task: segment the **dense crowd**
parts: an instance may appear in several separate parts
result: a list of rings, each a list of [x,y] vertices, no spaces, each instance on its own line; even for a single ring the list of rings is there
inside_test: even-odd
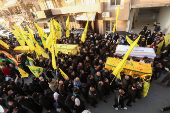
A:
[[[71,33],[69,37],[63,37],[55,41],[59,44],[78,44],[80,48],[77,55],[67,54],[63,54],[62,52],[58,52],[58,57],[56,57],[56,64],[58,69],[54,70],[52,66],[52,59],[51,54],[46,48],[46,52],[50,55],[50,59],[46,59],[41,56],[38,60],[35,53],[23,53],[21,57],[20,63],[23,70],[24,70],[31,75],[31,72],[27,66],[30,62],[28,61],[27,56],[28,56],[34,59],[34,65],[36,66],[43,67],[44,71],[40,74],[39,78],[32,77],[32,82],[26,85],[27,78],[23,78],[20,74],[16,67],[14,63],[9,62],[8,58],[1,52],[0,57],[2,63],[0,73],[0,105],[5,109],[5,113],[26,113],[28,109],[35,113],[42,113],[43,107],[50,113],[57,113],[61,111],[61,107],[66,113],[91,113],[85,106],[85,102],[89,103],[95,108],[97,107],[97,103],[100,101],[107,103],[107,98],[113,91],[115,94],[115,103],[113,106],[116,111],[120,108],[125,110],[128,108],[124,106],[124,100],[128,99],[126,105],[130,107],[132,102],[135,103],[138,99],[142,99],[143,87],[143,83],[152,81],[153,79],[157,79],[164,73],[169,69],[170,54],[170,44],[166,48],[164,44],[161,50],[161,53],[156,55],[154,61],[150,61],[147,57],[141,58],[143,59],[138,59],[134,56],[129,58],[129,60],[141,62],[146,63],[150,63],[153,69],[153,73],[152,77],[147,76],[143,79],[139,78],[137,74],[131,75],[125,75],[123,71],[121,73],[121,81],[113,75],[111,71],[105,68],[105,63],[108,57],[120,58],[124,57],[115,55],[116,45],[129,45],[124,38],[117,33],[113,36],[112,34],[105,33],[104,37],[100,34],[89,32],[86,37],[86,41],[82,44],[80,35],[75,35]],[[160,23],[154,23],[155,28],[152,33],[148,28],[148,23],[139,34],[130,34],[129,37],[134,42],[140,34],[141,36],[140,40],[137,44],[141,47],[153,48],[156,52],[158,47],[157,46],[160,42],[164,40],[165,35],[160,32]],[[0,39],[9,45],[11,53],[14,54],[16,53],[12,49],[19,45],[18,41],[14,38],[10,39],[5,37],[0,37]],[[168,73],[166,77],[158,84],[162,84],[169,80],[168,84],[163,87],[170,87],[170,74]],[[64,79],[59,69],[59,68],[63,70],[63,72],[67,74],[69,78]],[[40,38],[35,34],[35,38],[43,48]]]

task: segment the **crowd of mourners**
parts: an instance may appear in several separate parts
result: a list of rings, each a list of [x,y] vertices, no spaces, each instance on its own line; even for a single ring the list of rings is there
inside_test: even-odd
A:
[[[5,109],[5,113],[25,113],[29,110],[35,113],[42,113],[44,107],[48,113],[57,113],[63,110],[67,113],[90,113],[92,112],[85,107],[85,103],[91,104],[96,109],[98,102],[102,102],[107,103],[107,97],[115,93],[115,102],[113,106],[114,110],[119,110],[119,108],[126,110],[128,108],[124,106],[124,102],[127,98],[127,101],[126,105],[130,107],[132,106],[131,102],[135,103],[138,99],[142,99],[143,85],[144,81],[146,82],[150,82],[155,79],[157,79],[164,73],[168,74],[161,82],[157,83],[161,85],[169,80],[168,84],[163,87],[170,87],[170,75],[167,71],[169,68],[170,55],[169,57],[170,49],[170,44],[166,48],[164,43],[160,54],[157,54],[154,61],[149,61],[147,57],[141,58],[143,59],[138,59],[134,56],[129,58],[129,60],[141,62],[146,63],[150,63],[153,69],[153,73],[152,77],[147,76],[143,79],[139,78],[138,75],[125,75],[123,71],[121,73],[121,81],[113,75],[111,71],[105,68],[105,63],[108,57],[120,58],[124,57],[115,55],[116,45],[129,45],[124,38],[117,33],[114,35],[105,33],[104,37],[103,35],[91,32],[88,32],[85,43],[81,43],[81,38],[79,35],[75,35],[71,33],[69,37],[58,39],[55,41],[59,44],[78,44],[80,48],[77,55],[67,54],[63,54],[62,52],[58,52],[58,57],[56,57],[56,62],[57,68],[55,71],[52,66],[52,59],[51,54],[46,48],[46,51],[50,57],[49,59],[43,58],[41,55],[38,60],[35,53],[23,53],[20,60],[21,68],[28,73],[32,78],[32,82],[28,84],[27,82],[26,82],[28,78],[23,78],[20,74],[15,64],[11,63],[7,57],[2,53],[0,55],[1,62],[0,79],[0,105]],[[130,34],[129,37],[134,42],[138,37],[140,33],[141,37],[138,43],[139,47],[144,47],[153,48],[156,52],[158,47],[157,46],[160,42],[164,40],[165,35],[160,32],[160,23],[154,23],[155,28],[152,33],[148,28],[148,23],[139,34]],[[31,72],[27,66],[30,62],[28,61],[27,56],[28,56],[34,59],[33,65],[36,66],[43,67],[43,71],[38,78],[34,77]],[[11,50],[17,46],[19,46],[19,44],[15,38],[10,39],[5,37],[0,37],[0,39],[9,45]],[[67,79],[64,79],[59,69],[60,67],[63,71],[68,77]],[[39,36],[34,36],[38,43],[43,47]]]

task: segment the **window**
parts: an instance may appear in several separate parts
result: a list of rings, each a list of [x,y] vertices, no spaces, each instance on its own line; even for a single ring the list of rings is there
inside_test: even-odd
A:
[[[46,2],[48,9],[54,9],[54,7],[52,1],[46,1]]]
[[[106,21],[106,31],[110,32],[109,31],[111,32],[113,30],[114,24],[116,22],[112,21]]]
[[[121,0],[111,0],[111,5],[120,5]]]
[[[106,31],[110,31],[110,21],[106,21]]]
[[[90,4],[94,4],[95,2],[95,0],[80,0],[82,1],[82,5]]]

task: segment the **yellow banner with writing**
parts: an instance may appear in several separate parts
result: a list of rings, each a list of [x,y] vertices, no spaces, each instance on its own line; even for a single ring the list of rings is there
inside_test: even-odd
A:
[[[60,71],[64,79],[67,79],[69,77],[59,68]]]
[[[28,66],[31,72],[37,77],[41,76],[40,75],[39,73],[41,72],[42,73],[43,72],[43,68],[42,67],[32,66]]]
[[[141,76],[147,76],[145,75],[152,76],[152,69],[151,64],[141,63],[142,62],[130,61],[128,59],[123,69],[123,71],[124,71],[126,75],[133,75],[135,74],[142,78],[144,78]],[[120,63],[122,59],[120,59],[108,57],[107,62],[106,60],[105,68],[109,69],[107,70],[112,70],[112,68],[116,68],[116,66]]]
[[[76,44],[57,44],[57,50],[65,54],[67,54],[71,53],[72,55],[76,55],[78,50],[78,45]]]

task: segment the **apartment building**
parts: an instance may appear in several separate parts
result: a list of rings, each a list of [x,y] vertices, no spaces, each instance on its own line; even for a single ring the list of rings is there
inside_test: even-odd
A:
[[[65,23],[68,16],[70,17],[70,30],[74,25],[74,28],[84,28],[86,23],[89,17],[89,29],[95,32],[103,34],[106,32],[111,33],[114,25],[116,16],[115,13],[117,10],[119,6],[120,8],[120,13],[118,19],[116,28],[116,32],[131,32],[138,33],[142,29],[145,24],[150,24],[148,28],[149,28],[152,32],[154,28],[153,23],[155,22],[159,22],[161,26],[161,31],[167,35],[170,31],[170,16],[166,16],[169,14],[170,10],[170,0],[24,0],[28,7],[29,11],[30,11],[35,22],[42,27],[45,27],[49,26],[49,20],[52,18],[56,19],[61,25],[64,31],[65,27],[66,29]],[[13,7],[20,7],[16,2],[16,5],[8,8],[8,11],[4,12],[5,11],[1,8],[2,9],[4,13],[0,15],[10,15],[6,12],[12,12]]]

